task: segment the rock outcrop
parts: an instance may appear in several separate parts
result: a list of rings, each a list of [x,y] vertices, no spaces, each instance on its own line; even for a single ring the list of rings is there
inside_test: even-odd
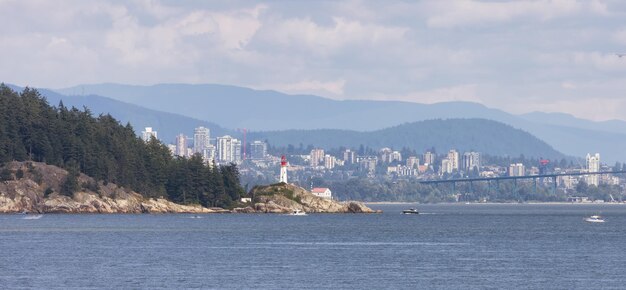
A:
[[[111,183],[106,184],[98,183],[92,178],[82,174],[77,179],[82,188],[74,193],[72,197],[61,195],[61,186],[67,175],[67,171],[58,167],[35,162],[11,162],[2,169],[2,181],[0,181],[0,213],[18,213],[22,212],[39,213],[207,213],[228,212],[228,210],[212,208],[205,208],[198,205],[182,205],[174,203],[163,198],[146,198],[135,192],[117,186]]]
[[[347,202],[339,202],[332,200],[318,197],[303,188],[288,184],[281,183],[268,186],[258,186],[253,189],[251,193],[253,197],[252,205],[244,208],[236,208],[233,212],[249,213],[253,212],[262,213],[290,213],[296,210],[303,211],[309,213],[374,213],[378,212],[369,208],[362,203],[353,201]]]

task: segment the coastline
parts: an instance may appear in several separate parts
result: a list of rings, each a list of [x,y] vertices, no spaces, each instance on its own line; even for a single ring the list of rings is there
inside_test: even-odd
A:
[[[591,202],[587,203],[558,202],[525,202],[521,203],[517,202],[474,202],[465,203],[461,202],[451,202],[431,203],[409,202],[386,202],[382,201],[380,202],[363,202],[364,204],[369,205],[421,205],[425,206],[432,205],[609,205],[613,206],[620,205],[626,205],[626,202],[618,203],[620,202],[613,202],[595,203]]]

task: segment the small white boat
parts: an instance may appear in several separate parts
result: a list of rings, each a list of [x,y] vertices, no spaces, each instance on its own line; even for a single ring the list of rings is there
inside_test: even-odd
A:
[[[586,222],[595,223],[604,223],[605,221],[601,216],[597,215],[593,215],[584,219]]]
[[[22,219],[29,220],[35,220],[39,219],[43,217],[44,216],[40,214],[38,215],[28,215],[27,213],[27,215],[22,218]]]
[[[402,213],[405,214],[419,214],[418,210],[413,208],[411,208],[407,210],[403,210]]]
[[[297,210],[295,210],[291,213],[290,214],[290,215],[299,216],[306,216],[307,214],[306,212],[299,210],[295,209]]]

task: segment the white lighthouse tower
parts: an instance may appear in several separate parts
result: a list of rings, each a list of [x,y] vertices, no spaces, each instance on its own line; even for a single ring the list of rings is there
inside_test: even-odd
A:
[[[287,174],[287,164],[286,157],[283,155],[281,158],[281,162],[280,177],[279,181],[282,183],[288,183]]]

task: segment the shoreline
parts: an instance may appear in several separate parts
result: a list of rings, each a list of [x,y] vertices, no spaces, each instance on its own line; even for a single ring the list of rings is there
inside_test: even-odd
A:
[[[425,206],[432,205],[609,205],[613,206],[620,205],[626,205],[626,202],[618,203],[620,202],[613,202],[595,203],[591,202],[587,203],[558,202],[526,202],[522,203],[514,202],[484,202],[486,203],[472,202],[467,203],[459,202],[426,203],[414,202],[363,202],[364,204],[369,205],[427,205]]]

